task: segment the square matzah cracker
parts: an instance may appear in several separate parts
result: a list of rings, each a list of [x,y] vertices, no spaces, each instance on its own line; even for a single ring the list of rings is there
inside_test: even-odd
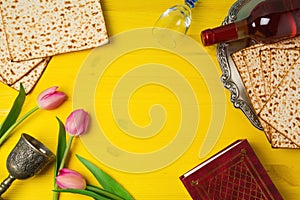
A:
[[[287,49],[280,51],[273,51],[277,49],[275,48],[271,50],[270,47],[269,45],[267,49],[262,50],[260,55],[262,70],[263,68],[264,79],[267,84],[266,85],[266,95],[267,99],[268,99],[278,86],[278,82],[282,81],[282,76],[277,76],[278,81],[274,79],[274,74],[273,70],[276,70],[283,71],[287,72],[288,69],[277,67],[276,67],[278,64],[278,60],[274,59],[275,56],[276,58],[276,53],[283,52],[285,52]],[[264,130],[269,136],[268,138],[270,142],[272,147],[277,148],[299,148],[299,146],[294,143],[283,135],[277,130],[275,129],[259,117],[260,122]],[[296,60],[298,56],[295,55],[296,58],[290,58],[289,56],[285,57],[288,58],[283,62],[296,62]],[[292,52],[296,54],[298,53],[296,52]],[[282,58],[283,57],[278,55],[278,56]],[[272,55],[271,57],[271,52],[272,50]],[[284,54],[287,55],[291,55],[289,54]],[[293,51],[295,50],[291,50],[289,51]]]
[[[14,83],[18,80],[33,68],[43,60],[41,59],[34,59],[29,61],[17,62],[12,62],[10,56],[8,49],[7,43],[1,16],[0,17],[0,75],[2,79],[2,81],[9,85]]]
[[[40,62],[34,69],[33,69],[21,79],[11,86],[13,88],[17,90],[19,90],[19,88],[21,82],[23,86],[26,93],[27,94],[32,90],[38,81],[41,77],[49,62],[51,58],[49,57]]]
[[[248,48],[243,50],[243,55],[250,78],[250,80],[253,90],[254,94],[256,95],[259,106],[259,108],[263,108],[262,107],[266,101],[266,86],[263,75],[263,71],[261,67],[260,52],[262,47],[260,46],[259,46],[255,48]],[[260,110],[256,110],[257,113]]]
[[[21,82],[23,86],[26,94],[28,94],[34,87],[42,75],[50,60],[50,58],[45,58],[47,59],[44,59],[34,68],[25,75],[20,79],[18,81],[11,85],[8,85],[12,88],[16,90],[19,90],[20,88],[20,84]],[[0,75],[0,82],[6,83],[5,82]]]
[[[243,51],[238,51],[234,53],[231,56],[243,81],[245,88],[252,103],[252,105],[255,111],[258,111],[260,108],[259,100],[254,91],[254,89],[251,83],[250,75],[248,71],[247,64],[244,59]]]
[[[294,149],[296,148],[300,148],[300,146],[296,144],[282,134],[277,130],[263,120],[259,117],[259,120],[263,128],[265,133],[266,133],[267,137],[273,148],[290,148]]]
[[[289,42],[282,42],[281,46],[276,44],[266,45],[264,46],[256,45],[231,54],[233,59],[244,83],[247,92],[257,114],[258,114],[271,95],[271,92],[277,88],[279,83],[287,72],[291,65],[295,63],[299,56],[299,51],[297,50],[286,49],[283,47],[295,47],[297,43]],[[289,139],[284,136],[277,130],[264,121],[259,117],[260,122],[265,132],[268,139],[272,145],[272,147],[279,148],[300,148]]]
[[[300,145],[300,112],[299,114],[300,106],[300,91],[299,87],[300,73],[300,62],[293,66],[285,77],[280,84],[277,89],[272,95],[270,99],[259,114],[260,117],[279,131],[284,135],[295,143],[295,144]]]
[[[2,0],[0,6],[9,49],[12,60],[17,61],[48,57],[57,54],[88,49],[102,45],[108,42],[108,38],[101,6],[99,0]]]
[[[255,112],[258,112],[261,108],[259,101],[259,99],[254,90],[253,84],[252,84],[249,72],[248,66],[244,58],[244,51],[237,51],[231,55],[232,58],[235,63],[235,64],[243,82],[246,90]],[[267,129],[271,128],[265,123],[266,126],[263,126],[265,133],[269,141],[271,140],[271,136],[268,130]],[[256,46],[252,48],[254,49],[260,46]],[[247,50],[250,48],[246,49]]]
[[[279,84],[287,73],[291,68],[298,60],[300,55],[300,53],[299,49],[275,49],[275,48],[270,50],[270,59],[271,65],[269,66],[271,71],[270,76],[270,78],[271,92],[275,91]]]
[[[286,73],[290,66],[279,66],[283,63],[294,63],[297,59],[297,55],[294,54],[300,53],[294,51],[300,47],[300,36],[296,36],[298,37],[291,38],[284,40],[278,42],[265,45],[261,48],[260,55],[261,66],[264,80],[265,84],[266,98],[268,100],[271,94],[277,87],[282,78],[282,73],[283,75]],[[292,52],[286,52],[290,50]],[[279,55],[278,60],[276,59]],[[265,104],[265,102],[262,103]]]

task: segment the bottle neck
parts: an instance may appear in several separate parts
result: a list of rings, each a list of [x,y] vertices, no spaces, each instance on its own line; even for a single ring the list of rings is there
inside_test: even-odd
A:
[[[201,39],[204,46],[207,46],[223,42],[231,41],[240,39],[244,38],[248,36],[248,31],[247,20],[244,20],[233,23],[232,23],[222,26],[212,29],[208,29],[201,32]]]

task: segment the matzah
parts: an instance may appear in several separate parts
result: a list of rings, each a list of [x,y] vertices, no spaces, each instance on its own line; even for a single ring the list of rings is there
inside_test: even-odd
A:
[[[259,102],[259,99],[255,93],[254,90],[251,80],[250,75],[248,70],[248,66],[245,60],[244,59],[244,50],[242,51],[238,51],[232,54],[231,56],[234,62],[235,63],[241,77],[250,100],[255,112],[259,111],[261,108],[261,106]],[[262,124],[262,126],[269,141],[271,140],[271,136],[269,131],[267,129],[272,128],[265,123],[266,124]],[[259,47],[258,45],[250,49],[255,48]],[[247,48],[246,51],[249,50],[250,48]]]
[[[244,56],[242,51],[240,51],[233,53],[231,56],[236,65],[238,71],[242,79],[246,90],[250,100],[251,100],[254,110],[256,111],[260,109],[260,106],[258,98],[253,90],[252,84],[251,83],[250,76],[248,72],[247,64],[244,59]]]
[[[258,47],[254,48],[248,48],[243,51],[243,55],[246,65],[247,70],[248,68],[248,72],[251,84],[253,91],[256,96],[256,100],[259,104],[258,107],[255,107],[257,113],[261,107],[262,109],[262,107],[266,101],[266,94],[265,83],[263,78],[263,74],[261,66],[260,53],[261,47]]]
[[[264,45],[258,44],[241,50],[236,52],[231,55],[234,61],[242,79],[252,104],[256,113],[258,114],[266,103],[273,91],[277,88],[279,83],[292,65],[298,60],[299,54],[299,37],[298,37],[271,44]],[[300,146],[293,142],[279,131],[259,117],[258,118],[268,139],[274,148],[299,148]],[[290,48],[297,48],[293,50]]]
[[[296,36],[298,37],[295,37],[279,41],[279,42],[270,44],[268,45],[272,48],[283,48],[287,49],[300,48],[300,36]]]
[[[259,117],[258,116],[261,126],[262,126],[265,133],[270,143],[273,148],[291,148],[295,149],[296,148],[300,148],[300,146],[298,145],[297,145],[288,138],[282,134],[277,130],[263,120]]]
[[[254,110],[258,113],[262,107],[266,102],[270,95],[278,85],[293,63],[295,63],[300,55],[300,50],[286,49],[287,46],[283,46],[283,48],[279,48],[279,46],[274,44],[263,46],[257,45],[253,47],[246,48],[240,51],[235,52],[231,56],[236,65],[237,68],[243,81],[248,94],[252,102]],[[288,43],[288,48],[292,44]]]
[[[270,66],[271,74],[270,72],[271,81],[270,79],[271,91],[272,94],[279,84],[290,69],[292,65],[294,65],[297,61],[300,55],[300,51],[299,50],[289,49],[271,49],[270,52],[271,65]]]
[[[19,90],[20,88],[20,84],[21,82],[23,86],[26,94],[30,93],[42,75],[50,60],[50,58],[45,58],[47,59],[44,59],[34,68],[25,75],[19,80],[13,84],[8,86],[16,90]],[[0,76],[0,81],[4,83],[6,82]]]
[[[296,144],[289,139],[283,135],[282,134],[278,134],[279,132],[277,130],[273,129],[271,129],[271,136],[272,136],[271,140],[271,144],[273,148],[284,148],[295,149],[300,148],[300,146]]]
[[[270,95],[275,91],[279,83],[290,68],[297,60],[299,56],[299,51],[291,49],[285,49],[283,45],[281,49],[280,46],[276,46],[276,48],[273,47],[276,45],[271,45],[272,49],[268,48],[261,51],[261,64],[264,82],[268,84],[265,85],[266,93],[266,99],[269,99]],[[283,135],[277,130],[259,118],[261,124],[266,132],[268,132],[269,137],[272,147],[277,148],[300,148],[288,138]],[[264,105],[267,102],[263,102]]]
[[[270,124],[288,138],[296,144],[300,146],[300,93],[299,83],[300,79],[300,62],[298,62],[290,69],[288,73],[278,87],[276,91],[275,90],[270,99],[263,108],[259,114],[260,117],[265,121]]]
[[[40,63],[25,76],[17,82],[15,84],[11,85],[11,87],[17,90],[19,90],[19,88],[21,82],[23,86],[26,93],[27,95],[32,90],[38,81],[41,77],[48,64],[50,60],[50,57],[49,57],[45,59]]]
[[[277,88],[278,84],[282,79],[284,75],[294,62],[296,62],[298,57],[300,45],[300,36],[283,40],[278,42],[265,45],[264,46],[260,53],[261,64],[264,80],[267,84],[266,83],[267,99],[268,99],[270,94]],[[282,66],[282,64],[288,64],[288,66]]]
[[[261,62],[260,66],[261,66],[263,80],[265,84],[265,96],[266,100],[269,99],[271,92],[271,87],[273,87],[269,84],[271,81],[271,76],[270,78],[271,71],[270,67],[271,63],[270,54],[270,49],[267,47],[260,51],[260,53],[259,57]]]
[[[3,82],[10,85],[15,83],[17,81],[43,60],[41,59],[36,59],[28,61],[18,62],[12,62],[10,56],[7,45],[6,38],[2,21],[0,16],[0,74],[2,82]]]
[[[88,49],[108,43],[108,38],[101,6],[99,0],[2,0],[0,5],[1,9],[4,26],[7,37],[7,41],[10,54],[13,61],[17,61],[28,60],[36,58],[44,58],[63,53]]]

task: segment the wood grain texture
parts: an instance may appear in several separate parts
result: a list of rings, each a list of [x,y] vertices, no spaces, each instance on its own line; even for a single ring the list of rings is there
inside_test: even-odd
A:
[[[95,163],[119,181],[138,200],[190,200],[189,195],[180,181],[179,176],[237,139],[247,138],[273,181],[284,198],[291,200],[298,200],[300,195],[300,165],[295,161],[299,156],[299,151],[272,149],[266,140],[264,133],[254,128],[242,113],[233,107],[227,93],[226,112],[226,120],[220,138],[210,154],[205,158],[198,158],[199,150],[205,137],[205,130],[201,127],[207,127],[210,121],[211,109],[209,98],[202,106],[200,129],[192,144],[181,157],[169,166],[159,170],[149,173],[136,174],[123,172],[113,169],[96,160],[87,150],[78,138],[74,140],[68,162],[68,167],[76,170],[84,174],[90,184],[97,184],[94,178],[80,163],[73,154],[77,153]],[[19,138],[22,131],[33,135],[42,141],[52,150],[56,149],[58,127],[55,117],[59,117],[64,122],[72,109],[72,96],[77,75],[82,64],[88,55],[90,51],[86,51],[76,52],[54,56],[50,62],[46,71],[34,89],[27,97],[23,113],[36,105],[36,98],[41,91],[53,85],[58,85],[59,89],[67,93],[68,99],[62,107],[51,111],[38,111],[27,121],[17,128],[14,133],[0,149],[0,179],[6,178],[7,172],[5,165],[6,157]],[[163,11],[174,4],[181,4],[181,0],[170,1],[166,0],[141,1],[135,0],[122,1],[112,0],[110,1],[101,1],[109,35],[113,36],[124,31],[128,31],[136,28],[151,27]],[[19,200],[27,199],[36,200],[52,200],[53,172],[53,164],[47,170],[32,179],[24,181],[16,181],[3,197],[4,199]],[[201,30],[220,25],[234,1],[232,0],[227,1],[211,0],[198,2],[193,10],[193,20],[188,35],[199,42],[199,35]],[[18,92],[0,83],[0,119],[2,122]],[[202,84],[198,86],[199,98],[209,96],[206,92],[207,88],[204,81],[198,79],[190,79],[196,83],[201,82]],[[68,194],[63,194],[60,200],[71,200],[75,199],[90,200],[86,197]],[[205,49],[216,64],[216,47],[212,46]],[[157,54],[158,59],[164,60],[165,58]],[[160,141],[165,144],[170,141]],[[175,61],[169,61],[175,65]],[[125,62],[123,66],[130,64]],[[221,73],[218,64],[217,69]],[[116,73],[122,71],[117,69]],[[183,69],[188,66],[184,65]]]

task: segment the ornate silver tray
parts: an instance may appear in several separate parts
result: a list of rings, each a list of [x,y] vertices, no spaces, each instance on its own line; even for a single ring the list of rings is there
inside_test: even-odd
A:
[[[229,90],[231,94],[231,98],[230,99],[233,104],[235,108],[241,109],[242,111],[254,126],[262,131],[261,125],[253,108],[242,81],[234,63],[231,57],[231,53],[238,50],[246,47],[256,42],[249,39],[247,39],[226,43],[221,43],[217,45],[217,56],[222,72],[221,80],[225,88]],[[228,13],[222,24],[224,25],[235,21],[247,17],[254,6],[263,0],[239,0],[233,4]]]

